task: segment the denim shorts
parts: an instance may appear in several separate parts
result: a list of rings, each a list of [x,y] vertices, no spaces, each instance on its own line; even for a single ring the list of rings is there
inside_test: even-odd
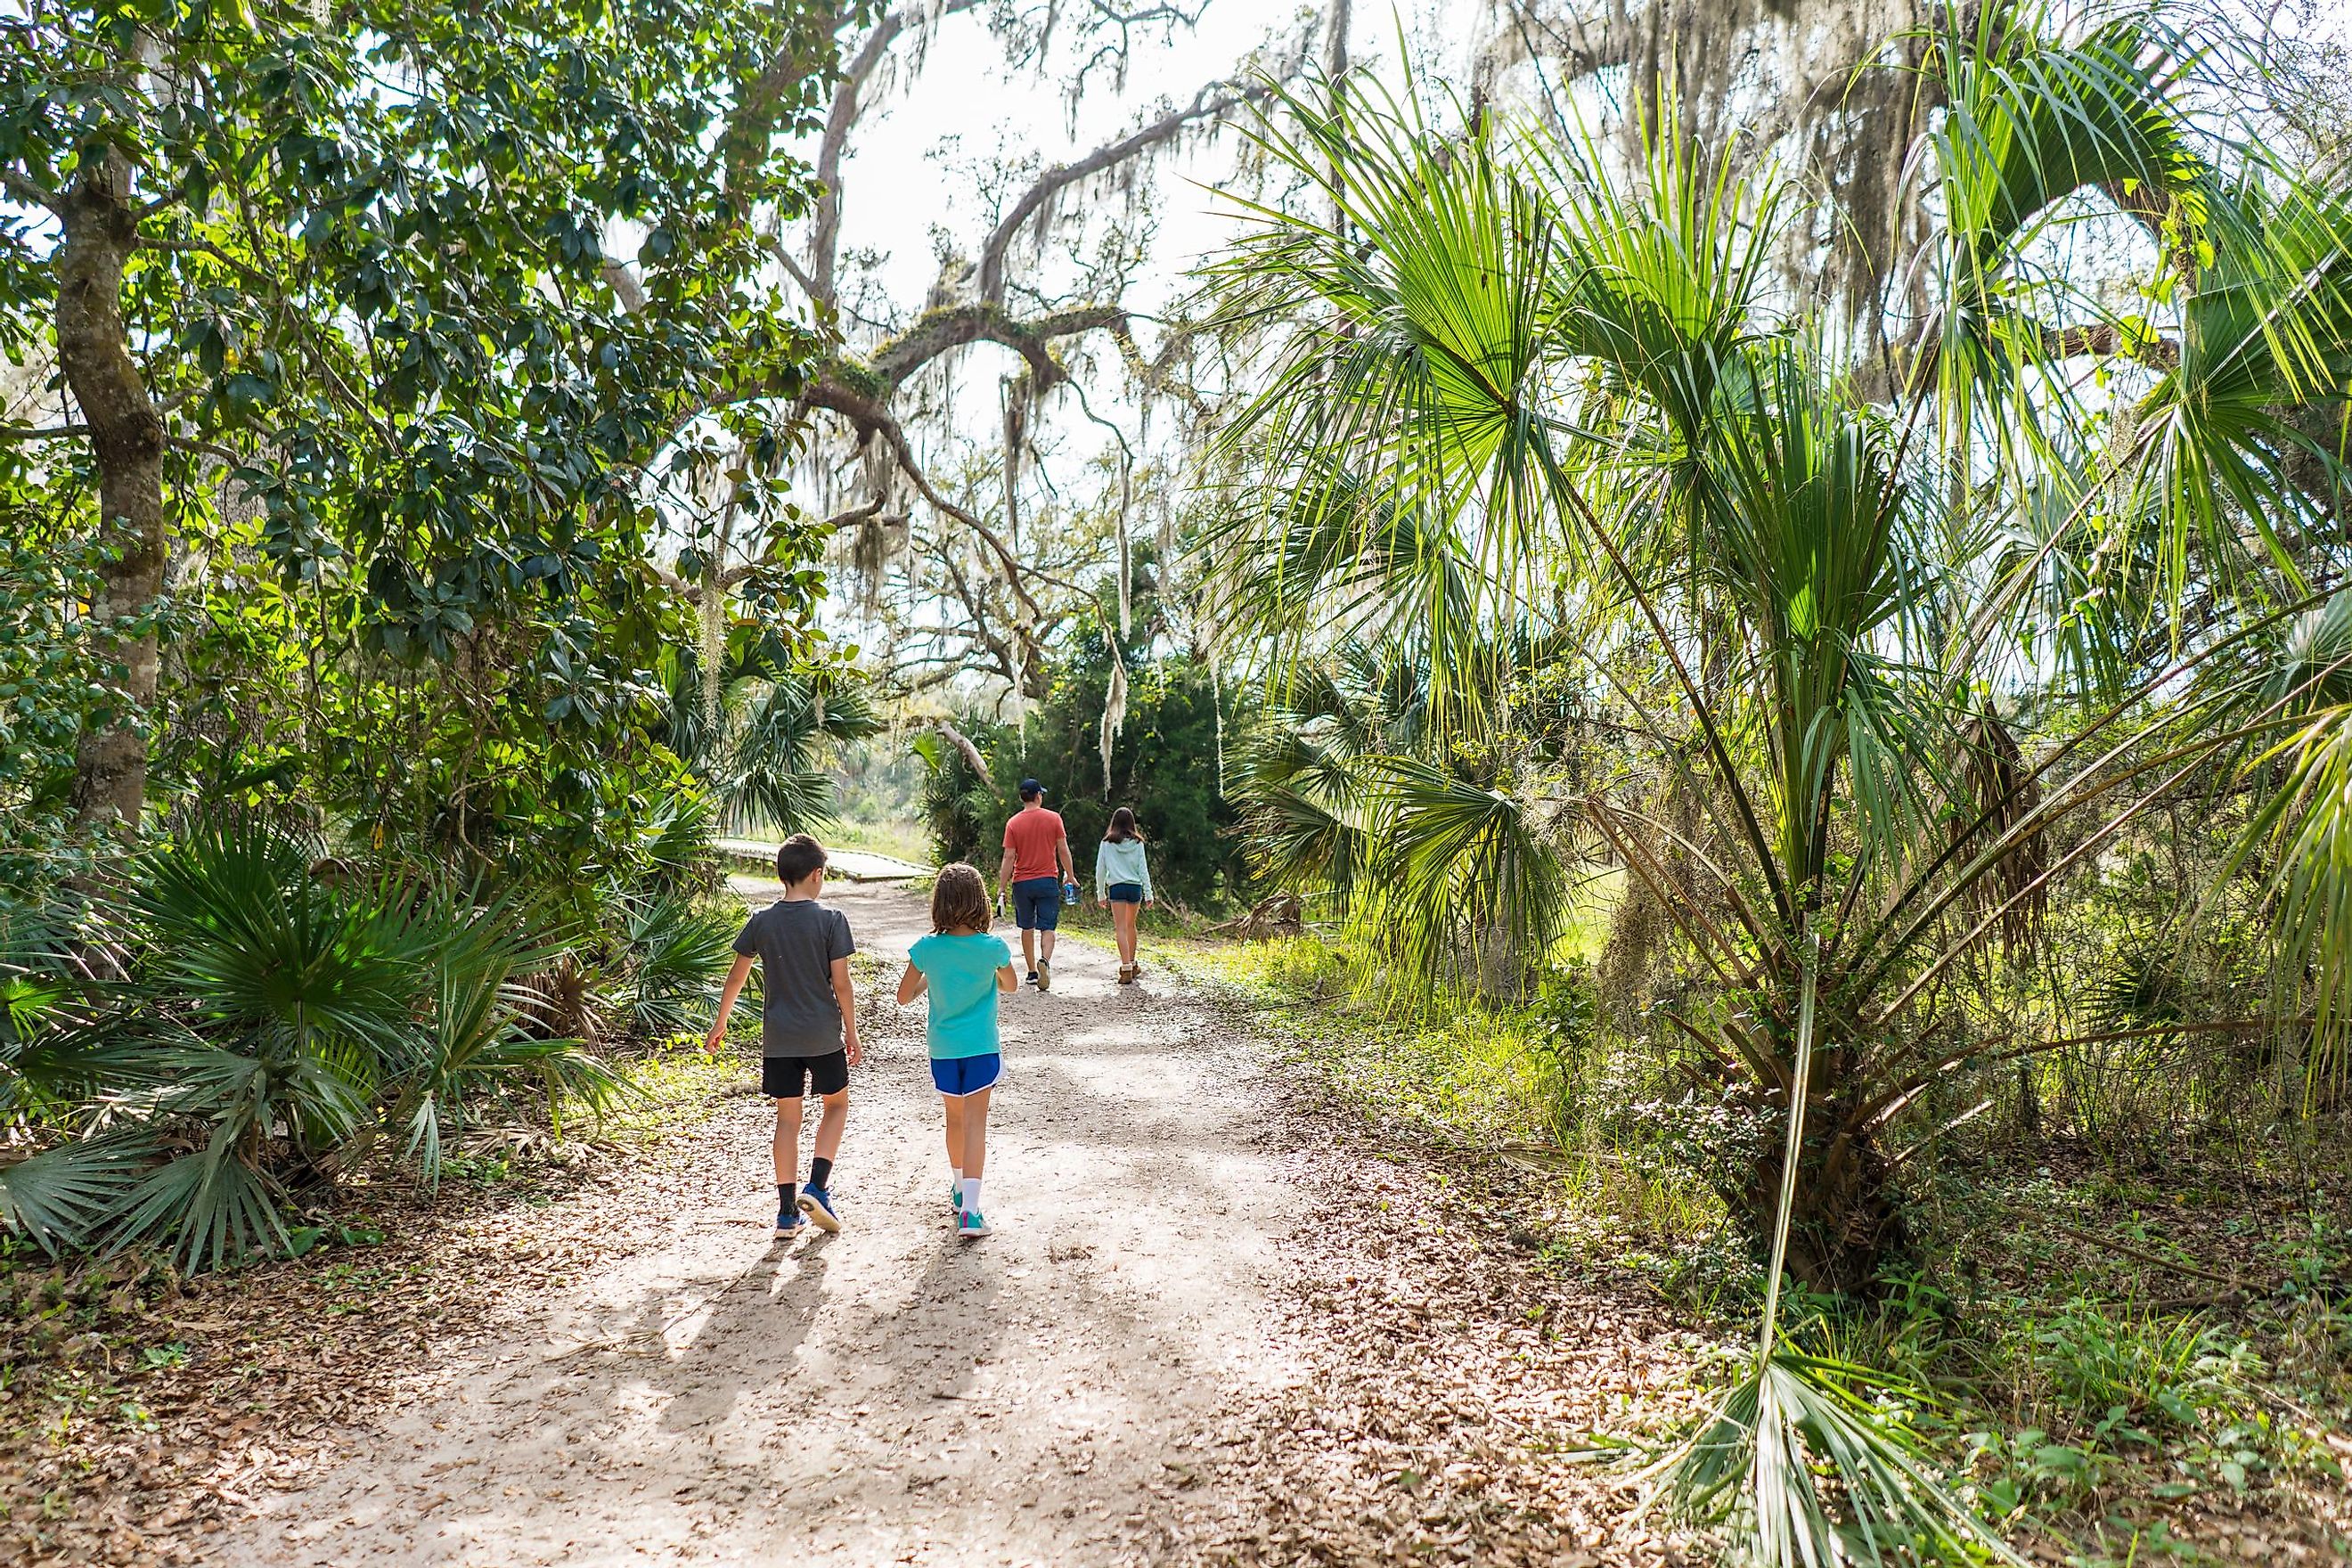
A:
[[[1108,885],[1107,889],[1108,902],[1140,905],[1143,900],[1143,890],[1140,883],[1119,883]]]
[[[962,1097],[992,1088],[1001,1075],[1001,1055],[996,1052],[983,1055],[958,1058],[934,1058],[929,1061],[935,1086],[941,1094],[952,1097]]]
[[[1062,884],[1057,877],[1045,877],[1014,880],[1011,886],[1016,924],[1019,929],[1051,931],[1056,929],[1062,903]]]

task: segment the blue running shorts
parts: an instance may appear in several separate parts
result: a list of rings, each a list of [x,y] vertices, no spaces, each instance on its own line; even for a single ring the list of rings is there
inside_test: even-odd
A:
[[[1055,931],[1062,904],[1062,887],[1057,876],[1014,880],[1011,885],[1016,924],[1022,930]]]
[[[929,1061],[935,1086],[941,1094],[951,1097],[962,1097],[993,1088],[1001,1073],[1001,1054],[989,1054],[960,1058],[935,1058]]]

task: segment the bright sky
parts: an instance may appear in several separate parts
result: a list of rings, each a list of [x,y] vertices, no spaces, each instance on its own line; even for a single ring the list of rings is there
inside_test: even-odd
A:
[[[969,13],[942,22],[917,74],[902,76],[866,111],[844,166],[845,244],[887,253],[879,279],[893,301],[918,306],[938,272],[931,237],[934,226],[946,226],[969,256],[992,226],[992,205],[974,176],[992,161],[1033,156],[1042,166],[1068,161],[1123,134],[1171,105],[1189,102],[1203,84],[1234,74],[1252,52],[1276,37],[1297,40],[1301,13],[1259,0],[1211,0],[1195,29],[1178,29],[1169,42],[1138,42],[1122,91],[1108,68],[1099,69],[1075,107],[1066,98],[1062,83],[1074,62],[1070,48],[1059,41],[1045,68],[1013,67],[979,16]],[[1229,174],[1238,139],[1229,132],[1210,145],[1187,147],[1150,170],[1158,193],[1155,279],[1138,291],[1135,302],[1148,310],[1161,302],[1182,272],[1232,232],[1230,221],[1213,218],[1205,189]],[[1395,23],[1385,6],[1360,5],[1354,29],[1358,57],[1392,54]],[[1406,0],[1409,19],[1470,8],[1443,0]],[[1469,28],[1455,28],[1466,53]]]
[[[946,18],[919,57],[903,37],[896,49],[897,75],[878,79],[845,158],[842,297],[845,307],[902,324],[921,310],[940,270],[934,237],[942,229],[961,256],[975,259],[998,208],[1029,187],[1036,170],[1074,160],[1193,99],[1204,84],[1246,74],[1253,51],[1265,48],[1269,61],[1294,58],[1310,12],[1258,0],[1209,0],[1196,27],[1138,36],[1123,87],[1109,66],[1099,67],[1075,104],[1065,92],[1079,40],[1067,26],[1045,65],[1015,66],[976,14]],[[1232,207],[1219,214],[1211,188],[1231,178],[1244,138],[1229,128],[1209,142],[1190,141],[1137,168],[1147,185],[1148,255],[1123,302],[1148,318],[1186,289],[1190,269],[1238,232]],[[1402,0],[1396,12],[1378,0],[1357,0],[1352,50],[1357,61],[1393,60],[1401,24],[1424,72],[1444,78],[1467,68],[1481,0]],[[1109,493],[1113,442],[1066,390],[1048,399],[1033,428],[1036,454],[1057,493],[1075,501]],[[993,454],[1001,438],[999,378],[1020,367],[1012,351],[984,344],[961,352],[950,395],[955,430],[979,450]],[[1085,388],[1091,407],[1138,435],[1138,415],[1114,366]],[[1016,259],[1014,275],[1057,297],[1080,292],[1073,261],[1059,256],[1034,268]],[[919,422],[910,431],[937,480],[954,468],[935,422]],[[881,257],[863,300],[850,258],[856,249]],[[1097,198],[1088,216],[1124,220],[1126,203]],[[986,187],[987,171],[1025,161],[1029,166]],[[1108,221],[1087,224],[1086,250],[1109,230]],[[1098,335],[1085,345],[1108,363],[1113,349]],[[1150,426],[1155,441],[1169,436],[1173,422],[1163,416]],[[1148,353],[1154,343],[1149,321],[1137,328]],[[837,601],[835,614],[855,621],[856,610]],[[808,497],[824,507],[845,498]]]

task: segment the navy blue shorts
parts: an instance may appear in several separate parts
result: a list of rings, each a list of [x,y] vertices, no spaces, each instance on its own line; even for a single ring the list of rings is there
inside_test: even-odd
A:
[[[1062,903],[1062,886],[1057,877],[1045,877],[1014,880],[1011,885],[1015,921],[1019,929],[1051,931],[1056,929]]]
[[[1108,902],[1140,905],[1143,900],[1143,890],[1140,883],[1119,883],[1108,885],[1107,891]]]
[[[990,1053],[984,1055],[959,1058],[934,1058],[929,1061],[935,1086],[941,1094],[952,1097],[962,1097],[992,1088],[1001,1075],[1001,1054]]]

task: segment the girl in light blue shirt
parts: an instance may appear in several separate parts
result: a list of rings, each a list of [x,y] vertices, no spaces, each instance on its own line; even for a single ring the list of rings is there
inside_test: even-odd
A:
[[[933,932],[914,942],[897,994],[902,1006],[928,992],[930,997],[926,1033],[935,1086],[943,1098],[947,1148],[954,1183],[953,1196],[958,1235],[970,1239],[992,1233],[980,1207],[989,1097],[1002,1071],[998,1026],[998,996],[1015,990],[1019,983],[1007,944],[989,931],[991,907],[985,885],[976,868],[959,862],[941,868],[935,880],[931,910]]]
[[[1140,967],[1137,960],[1139,910],[1154,903],[1145,845],[1131,810],[1123,806],[1114,811],[1105,838],[1098,847],[1095,878],[1097,906],[1109,908],[1120,963],[1119,984],[1131,984],[1139,976]]]

